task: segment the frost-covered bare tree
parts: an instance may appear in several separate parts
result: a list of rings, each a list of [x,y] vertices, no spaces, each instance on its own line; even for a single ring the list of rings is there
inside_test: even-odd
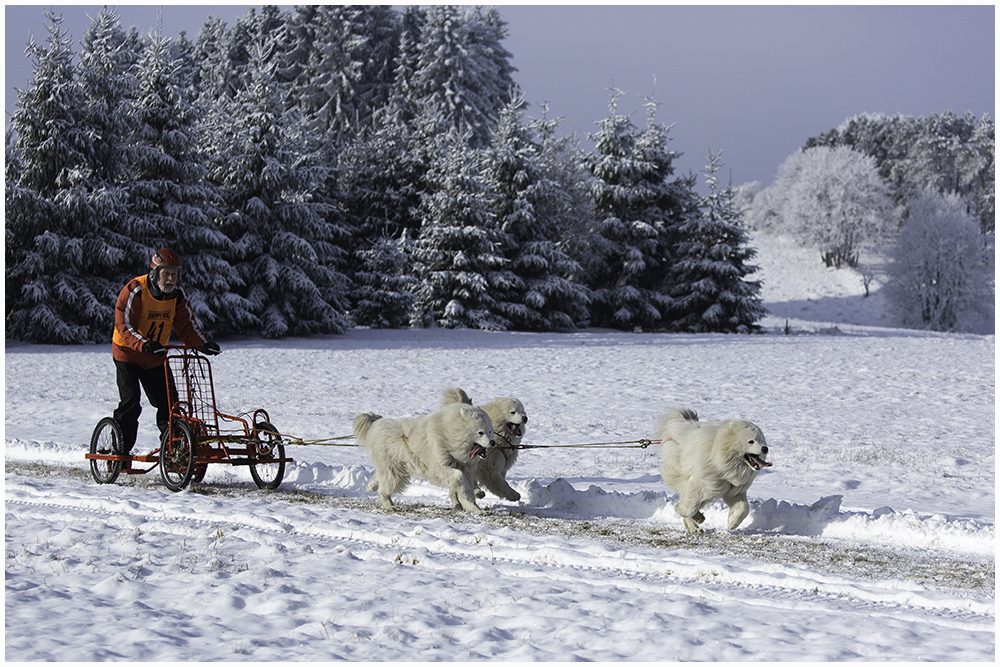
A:
[[[923,117],[877,114],[861,114],[848,119],[837,128],[806,141],[805,149],[817,146],[847,147],[875,158],[880,173],[889,185],[896,205],[904,209],[907,201],[915,199],[923,188],[930,188],[942,193],[953,192],[963,197],[971,213],[979,219],[982,233],[992,233],[995,223],[995,124],[988,113],[977,119],[970,111],[960,116],[951,111]]]
[[[910,213],[895,248],[889,270],[888,294],[904,326],[942,331],[965,331],[978,329],[982,323],[992,320],[991,306],[993,302],[994,278],[991,253],[977,219],[967,211],[967,204],[957,195],[943,195],[928,188],[910,204]]]
[[[878,172],[874,159],[845,147],[832,148],[819,146],[805,150],[801,150],[788,157],[779,168],[775,183],[754,199],[750,219],[753,227],[788,232],[805,245],[818,247],[827,266],[857,265],[859,250],[889,239],[894,228],[893,206],[888,187]]]

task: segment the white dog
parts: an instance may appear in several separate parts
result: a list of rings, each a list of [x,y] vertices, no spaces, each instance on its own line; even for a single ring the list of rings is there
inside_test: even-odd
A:
[[[423,417],[390,419],[369,413],[360,414],[354,419],[353,428],[356,439],[365,447],[375,466],[375,473],[367,489],[379,493],[383,507],[390,510],[393,506],[391,495],[406,488],[414,475],[447,489],[453,506],[472,512],[481,512],[474,499],[474,470],[489,448],[496,448],[491,419],[483,410],[464,404],[453,404]]]
[[[510,501],[518,501],[522,496],[507,483],[506,474],[518,459],[518,448],[523,438],[528,418],[522,404],[518,399],[510,397],[497,397],[487,404],[479,406],[489,415],[498,442],[496,448],[488,451],[485,460],[480,462],[475,475],[477,486],[481,486],[498,496]],[[457,403],[473,404],[464,389],[452,388],[444,390],[441,406]],[[477,487],[475,495],[482,499],[486,494]]]
[[[680,499],[674,510],[683,517],[688,533],[702,532],[701,524],[706,520],[700,509],[711,501],[720,498],[729,506],[728,528],[733,531],[748,515],[747,491],[761,469],[773,465],[765,460],[768,450],[763,433],[754,423],[741,420],[730,420],[722,422],[699,422],[697,414],[691,409],[673,409],[660,420],[658,431],[662,461],[661,472],[664,482],[679,493]]]

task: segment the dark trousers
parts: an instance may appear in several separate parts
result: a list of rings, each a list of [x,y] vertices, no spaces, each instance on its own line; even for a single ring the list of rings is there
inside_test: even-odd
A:
[[[144,369],[134,364],[115,360],[120,402],[113,414],[121,429],[126,453],[130,453],[137,439],[138,419],[142,410],[141,403],[140,384],[151,405],[157,409],[156,423],[161,435],[166,431],[169,425],[169,397],[166,379],[166,365],[150,369]]]

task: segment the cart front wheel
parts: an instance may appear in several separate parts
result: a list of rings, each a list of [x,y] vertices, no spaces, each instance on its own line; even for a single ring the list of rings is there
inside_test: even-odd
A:
[[[159,456],[160,470],[163,483],[172,491],[180,491],[190,483],[194,472],[195,448],[195,438],[191,429],[187,422],[181,419],[174,419],[170,431],[162,438]]]
[[[111,417],[106,417],[100,420],[93,433],[90,445],[90,454],[111,455],[123,455],[123,438],[120,427],[116,420]],[[122,461],[90,459],[90,468],[92,476],[98,484],[109,484],[115,482],[122,469]]]
[[[278,488],[283,478],[285,464],[283,460],[285,456],[284,446],[276,428],[268,422],[260,422],[255,425],[255,451],[254,461],[250,466],[250,473],[257,486],[261,489],[273,490]]]

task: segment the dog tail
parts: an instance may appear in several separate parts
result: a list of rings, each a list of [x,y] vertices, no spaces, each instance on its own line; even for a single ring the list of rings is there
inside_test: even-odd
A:
[[[698,415],[694,410],[687,408],[673,408],[663,415],[658,422],[656,430],[659,438],[662,442],[661,451],[668,446],[666,443],[673,441],[676,445],[676,437],[679,429],[683,430],[682,423],[698,422]]]
[[[354,418],[353,425],[353,431],[356,439],[363,442],[365,438],[370,430],[372,425],[383,416],[372,413],[361,413]]]
[[[698,422],[698,415],[693,409],[687,408],[674,408],[667,412],[661,420],[663,424],[676,420]]]
[[[659,429],[662,432],[670,422],[679,421],[694,422],[698,421],[698,413],[690,408],[673,408],[660,418]]]
[[[462,403],[472,405],[472,400],[464,390],[460,388],[448,388],[443,391],[440,407],[455,403]]]

